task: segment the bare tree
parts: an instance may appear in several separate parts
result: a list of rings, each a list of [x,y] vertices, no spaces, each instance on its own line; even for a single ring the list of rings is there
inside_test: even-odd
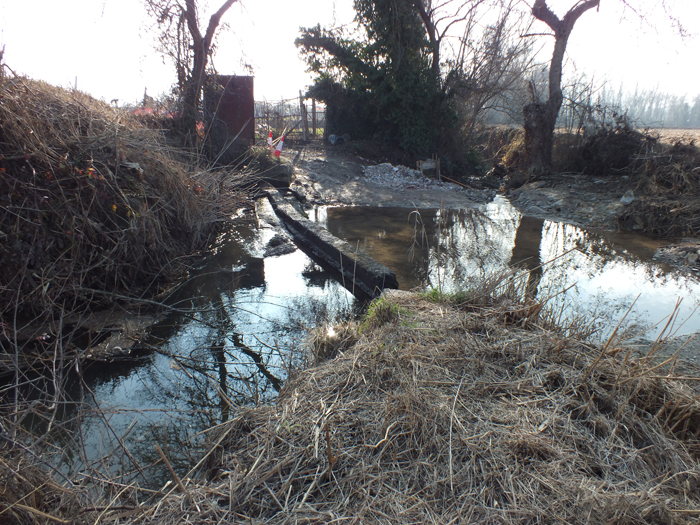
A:
[[[533,17],[543,22],[552,30],[555,41],[554,48],[549,68],[548,91],[548,99],[544,103],[539,101],[534,93],[532,94],[533,102],[524,106],[523,111],[526,148],[530,166],[536,168],[551,165],[554,128],[563,100],[562,85],[562,66],[568,40],[577,21],[584,13],[594,8],[599,8],[600,0],[577,0],[561,19],[548,7],[547,0],[534,0],[532,6],[528,6]],[[618,0],[619,4],[641,20],[650,25],[654,25],[654,17],[648,9],[661,8],[677,34],[684,38],[690,35],[679,18],[674,14],[672,8],[675,0],[663,0],[653,3],[632,2],[628,0]]]
[[[533,64],[530,41],[520,37],[527,32],[532,22],[526,14],[516,8],[517,0],[412,0],[426,31],[431,51],[431,69],[434,77],[440,81],[446,94],[457,101],[456,106],[465,125],[464,130],[469,137],[486,111],[517,86]]]
[[[547,0],[535,0],[531,10],[533,16],[537,19],[542,21],[552,29],[555,43],[549,69],[548,98],[544,103],[536,101],[523,107],[524,117],[525,140],[529,163],[531,167],[538,168],[551,164],[554,132],[556,122],[563,100],[563,95],[561,86],[563,61],[567,43],[576,22],[586,11],[599,6],[601,0],[578,0],[561,19],[554,14],[547,4]]]
[[[430,44],[432,57],[431,68],[435,78],[440,80],[441,74],[440,64],[441,56],[441,46],[444,39],[453,26],[467,21],[474,16],[476,11],[486,0],[457,1],[453,0],[413,0],[414,5],[425,27]]]
[[[147,11],[156,21],[159,32],[160,51],[172,58],[176,67],[182,106],[183,124],[187,130],[194,130],[198,119],[198,108],[207,66],[213,51],[214,37],[224,15],[237,0],[226,0],[210,18],[204,34],[201,32],[196,0],[185,0],[183,5],[179,0],[144,0]]]
[[[447,88],[456,96],[465,124],[465,131],[469,136],[483,117],[485,112],[500,106],[503,100],[512,97],[514,92],[523,82],[524,77],[535,65],[530,40],[521,38],[522,34],[528,32],[531,22],[525,14],[514,8],[515,1],[503,1],[500,6],[491,6],[499,8],[498,13],[492,13],[493,22],[479,30],[480,16],[470,19],[458,41],[459,42],[453,62],[448,61],[449,67],[445,83]]]

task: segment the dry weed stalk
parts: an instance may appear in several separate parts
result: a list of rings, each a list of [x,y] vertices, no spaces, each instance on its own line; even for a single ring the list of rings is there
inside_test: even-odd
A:
[[[0,390],[0,446],[2,453],[0,476],[5,489],[0,497],[0,523],[97,523],[139,514],[138,498],[153,492],[133,485],[128,474],[114,480],[111,468],[121,461],[124,472],[142,478],[143,468],[129,452],[122,437],[109,424],[110,414],[102,413],[113,449],[109,455],[90,462],[85,451],[79,406],[74,417],[66,418],[64,411],[75,409],[76,401],[66,399],[66,382],[80,380],[82,354],[91,335],[87,319],[98,309],[128,304],[133,299],[154,307],[160,303],[141,298],[167,287],[185,270],[184,257],[204,247],[219,225],[247,204],[246,188],[256,179],[250,172],[230,169],[194,169],[188,157],[168,145],[160,129],[149,128],[136,118],[77,91],[69,91],[11,74],[0,76],[0,306],[0,375],[6,376]],[[65,454],[53,444],[59,434],[71,455],[84,464],[85,489],[53,467],[52,456]],[[31,426],[38,435],[25,434],[24,426]],[[100,410],[81,400],[85,410]],[[79,373],[69,379],[69,368]]]
[[[183,271],[182,257],[203,247],[219,223],[230,218],[247,200],[242,186],[250,183],[250,174],[219,169],[192,171],[178,159],[182,156],[167,145],[160,131],[146,127],[135,117],[77,91],[70,91],[17,76],[6,76],[0,86],[0,142],[2,146],[0,158],[0,259],[3,269],[0,279],[0,314],[2,321],[2,345],[9,346],[31,342],[35,348],[39,323],[83,315],[90,310],[113,303],[118,295],[134,297],[163,288]]]
[[[694,523],[700,513],[700,404],[695,383],[664,377],[610,345],[605,353],[549,325],[547,314],[524,304],[524,295],[504,297],[498,290],[514,292],[518,285],[493,281],[490,294],[484,288],[476,304],[466,301],[460,305],[432,302],[399,291],[381,298],[396,315],[383,317],[384,323],[366,323],[361,332],[336,338],[344,347],[334,358],[301,373],[284,388],[275,406],[240,409],[235,419],[213,431],[209,483],[186,480],[189,496],[208,512],[206,520],[278,523],[339,522],[356,523]],[[178,495],[170,495],[144,523],[175,523],[196,508]],[[328,342],[315,345],[328,354]]]
[[[0,292],[4,319],[14,310],[25,318],[75,308],[87,302],[102,303],[105,299],[91,295],[91,290],[106,290],[136,296],[149,287],[166,282],[178,274],[177,257],[203,247],[217,222],[230,216],[244,201],[244,194],[238,190],[246,178],[236,173],[211,170],[189,173],[157,131],[146,127],[135,118],[77,91],[69,91],[19,77],[9,77],[0,86],[3,103],[0,107],[0,136],[3,146],[0,162],[0,222],[3,239],[2,262],[4,269]]]

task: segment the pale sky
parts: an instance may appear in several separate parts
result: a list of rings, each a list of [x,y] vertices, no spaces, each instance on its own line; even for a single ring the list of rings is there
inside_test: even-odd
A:
[[[171,63],[163,64],[144,31],[145,13],[140,0],[3,0],[0,4],[0,47],[5,45],[5,62],[16,72],[66,87],[73,85],[77,76],[78,88],[106,101],[117,98],[123,103],[141,100],[145,87],[153,97],[168,90],[175,77]],[[640,23],[632,15],[621,21],[618,0],[602,0],[600,12],[586,12],[575,27],[568,48],[569,61],[565,74],[573,74],[573,63],[577,70],[632,90],[637,86],[692,97],[700,93],[700,74],[697,69],[700,41],[697,36],[685,42],[674,36],[661,10],[653,11],[654,27]],[[311,81],[293,43],[300,26],[322,25],[327,27],[352,22],[352,0],[243,0],[231,8],[222,20],[231,26],[230,30],[221,34],[215,64],[221,74],[251,74],[245,65],[253,67],[256,99],[276,100],[296,97]],[[678,0],[678,13],[692,32],[700,32],[700,0]],[[549,0],[558,15],[573,4],[575,0]],[[654,7],[660,0],[637,0],[646,7]],[[222,0],[209,0],[210,5],[217,9]]]

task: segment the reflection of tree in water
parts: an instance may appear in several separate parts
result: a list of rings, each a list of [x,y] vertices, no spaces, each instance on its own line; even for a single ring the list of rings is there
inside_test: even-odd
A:
[[[308,285],[322,288],[326,288],[328,281],[335,281],[335,275],[331,272],[326,270],[316,263],[310,260],[302,272],[302,276],[306,281]]]
[[[642,294],[631,313],[627,317],[624,328],[630,333],[639,333],[649,328],[670,311],[660,311],[659,298],[673,294],[694,296],[693,285],[677,272],[668,272],[664,266],[649,260],[650,249],[641,237],[589,232],[575,226],[545,221],[542,242],[542,259],[546,262],[540,287],[541,295],[554,297],[550,306],[561,309],[568,317],[581,316],[597,328],[601,337],[606,337],[618,322],[632,306],[637,295]],[[688,315],[694,305],[688,305],[685,310]],[[566,294],[556,294],[571,286]]]
[[[647,279],[652,280],[664,285],[672,282],[679,283],[679,274],[669,271],[668,266],[647,260],[649,249],[644,246],[636,246],[629,240],[625,243],[617,242],[611,238],[612,234],[603,234],[586,231],[574,225],[545,221],[543,232],[542,252],[544,262],[557,259],[555,266],[568,271],[579,270],[583,271],[591,278],[600,273],[609,266],[622,264],[630,270],[640,270],[646,275]],[[571,254],[563,255],[572,250]]]
[[[543,271],[542,262],[540,256],[542,233],[544,220],[530,217],[522,217],[517,229],[510,261],[508,266],[515,267],[522,267],[528,271],[527,293],[533,297],[536,297],[539,283],[541,279]]]
[[[478,210],[438,210],[431,219],[427,237],[432,238],[429,258],[428,285],[434,287],[439,284],[448,290],[464,288],[469,278],[482,277],[491,273],[498,268],[502,267],[507,258],[515,231],[515,219],[492,216],[487,208],[485,212]]]

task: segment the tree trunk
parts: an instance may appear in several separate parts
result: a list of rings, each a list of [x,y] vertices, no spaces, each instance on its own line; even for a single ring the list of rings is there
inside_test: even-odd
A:
[[[561,85],[563,62],[568,40],[575,23],[582,14],[588,10],[599,5],[600,0],[582,0],[569,10],[561,20],[549,9],[545,0],[536,0],[532,8],[532,13],[534,17],[546,23],[554,32],[555,42],[552,58],[550,63],[548,85],[548,100],[544,103],[536,102],[526,105],[523,110],[524,116],[525,144],[528,165],[532,168],[539,169],[551,167],[555,125],[563,100]]]
[[[440,39],[438,35],[437,29],[430,15],[426,10],[423,0],[416,0],[414,4],[425,27],[430,42],[432,58],[431,71],[437,82],[439,83],[441,77],[440,66]]]
[[[196,11],[196,0],[186,0],[185,16],[192,39],[193,55],[193,65],[190,77],[187,84],[183,98],[183,124],[185,129],[196,133],[196,126],[199,119],[199,103],[209,56],[214,35],[222,17],[225,13],[237,0],[226,0],[222,6],[211,16],[205,35],[203,37],[198,26]]]

